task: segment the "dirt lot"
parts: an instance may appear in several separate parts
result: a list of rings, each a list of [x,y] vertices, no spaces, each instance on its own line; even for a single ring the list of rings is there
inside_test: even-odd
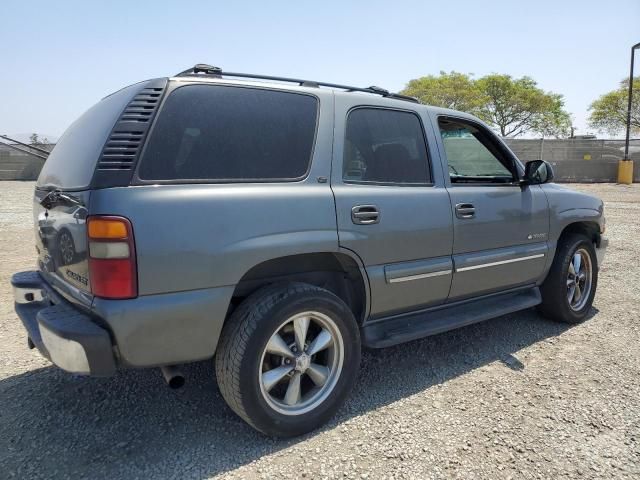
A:
[[[211,361],[185,367],[188,382],[183,390],[169,391],[157,370],[123,372],[113,379],[98,380],[64,374],[28,348],[22,327],[14,313],[9,281],[12,272],[31,268],[35,262],[30,212],[32,183],[0,182],[0,478],[209,478],[443,478],[638,478],[640,474],[640,260],[640,186],[577,185],[573,187],[604,198],[611,244],[601,274],[592,318],[575,328],[550,322],[529,310],[398,347],[364,353],[361,375],[347,404],[327,427],[304,437],[286,441],[265,438],[245,425],[227,408],[217,390]]]

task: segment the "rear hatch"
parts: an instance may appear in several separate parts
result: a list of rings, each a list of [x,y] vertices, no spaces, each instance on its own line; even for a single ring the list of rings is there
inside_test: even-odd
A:
[[[42,274],[55,289],[69,300],[90,307],[92,298],[87,246],[86,218],[89,214],[92,189],[129,184],[127,179],[158,103],[160,94],[149,95],[149,82],[143,82],[123,89],[105,98],[86,112],[67,129],[47,159],[36,184],[33,211],[38,262],[38,266]]]
[[[90,194],[90,190],[67,192],[60,190],[46,190],[36,188],[34,199],[34,218],[36,245],[38,256],[38,267],[52,286],[70,300],[74,300],[87,305],[91,303],[91,299],[87,255],[86,224]]]

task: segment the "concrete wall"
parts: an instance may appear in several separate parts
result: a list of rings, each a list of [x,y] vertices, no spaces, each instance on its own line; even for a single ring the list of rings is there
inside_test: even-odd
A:
[[[41,169],[44,161],[37,157],[14,150],[4,145],[0,144],[0,180],[35,180]],[[48,146],[39,147],[49,150],[53,148],[53,145],[46,145]]]
[[[522,161],[541,159],[549,161],[553,166],[557,182],[617,182],[618,161],[624,157],[624,140],[594,140],[572,139],[561,140],[521,139],[505,139],[509,146]],[[634,182],[640,182],[640,140],[632,140],[630,147],[630,156],[634,163]]]

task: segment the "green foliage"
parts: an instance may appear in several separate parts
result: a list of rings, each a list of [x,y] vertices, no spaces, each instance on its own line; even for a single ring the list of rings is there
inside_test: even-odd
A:
[[[571,115],[564,109],[564,100],[561,94],[548,93],[549,99],[548,107],[538,114],[532,123],[532,130],[544,137],[565,138],[571,136],[572,119]]]
[[[590,126],[598,130],[607,132],[613,135],[625,131],[627,118],[628,98],[629,79],[627,78],[620,82],[619,88],[601,96],[590,105],[589,109],[590,113],[589,122]],[[640,133],[640,77],[635,77],[633,85],[633,98],[631,114],[631,128],[633,133]]]
[[[565,137],[569,135],[571,123],[570,115],[563,109],[564,105],[563,96],[545,91],[539,88],[534,80],[526,76],[519,79],[514,79],[508,75],[491,74],[481,78],[477,82],[480,89],[486,97],[486,101],[479,111],[478,116],[500,131],[500,135],[515,137],[528,132],[533,132],[545,136]]]
[[[503,136],[516,137],[528,132],[536,133],[543,136],[564,137],[570,135],[571,119],[569,113],[564,110],[564,101],[562,95],[544,91],[538,87],[535,81],[528,77],[513,79],[510,75],[492,74],[475,80],[469,75],[453,72],[449,73],[441,72],[439,76],[428,76],[410,81],[402,93],[416,97],[426,104],[464,111],[477,115],[494,128]]]
[[[40,139],[39,135],[36,133],[32,133],[29,138],[30,140],[30,144],[31,144],[35,146],[41,146],[46,145],[50,142],[49,141],[46,137],[42,139]]]
[[[483,101],[483,97],[470,75],[454,72],[448,73],[441,71],[439,76],[430,75],[416,79],[410,81],[405,89],[401,93],[418,98],[422,103],[432,105],[468,112],[474,111],[482,105]]]

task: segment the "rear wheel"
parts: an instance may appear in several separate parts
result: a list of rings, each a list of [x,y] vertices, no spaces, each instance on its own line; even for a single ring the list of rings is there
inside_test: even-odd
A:
[[[253,427],[269,435],[282,436],[298,435],[314,429],[327,421],[344,401],[356,377],[360,359],[360,341],[358,327],[351,311],[343,301],[329,291],[306,284],[292,284],[266,287],[245,300],[232,315],[222,334],[216,358],[216,372],[221,393],[231,408]]]
[[[571,323],[577,323],[584,320],[591,309],[597,286],[598,274],[597,258],[593,244],[588,237],[580,234],[572,234],[561,239],[552,265],[548,275],[541,287],[542,301],[539,309],[544,316],[556,320]]]

